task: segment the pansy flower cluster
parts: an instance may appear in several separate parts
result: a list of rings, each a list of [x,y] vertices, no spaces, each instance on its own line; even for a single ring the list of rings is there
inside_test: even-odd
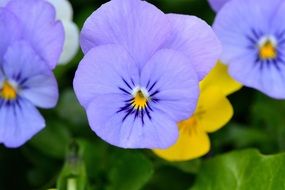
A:
[[[201,92],[195,113],[189,118],[178,123],[179,131],[179,137],[174,145],[166,149],[158,149],[152,150],[155,154],[169,161],[183,161],[200,157],[209,152],[210,148],[210,140],[207,134],[217,131],[227,123],[231,118],[233,114],[233,108],[226,96],[240,89],[241,85],[230,77],[227,72],[227,67],[221,63],[217,63],[213,70],[200,82],[200,86]]]
[[[220,55],[221,46],[210,26],[197,17],[173,14],[165,14],[152,5],[144,1],[136,0],[113,0],[102,6],[87,19],[82,30],[80,42],[85,55],[79,66],[74,79],[74,89],[81,104],[86,110],[90,125],[97,135],[109,143],[124,148],[166,148],[174,144],[178,138],[179,130],[177,123],[190,117],[195,110],[199,94],[199,83],[215,64]]]
[[[56,64],[63,48],[64,34],[62,24],[55,19],[55,10],[50,4],[42,0],[11,0],[9,1],[1,1],[0,14],[0,108],[0,142],[5,144],[8,147],[17,147],[23,144],[45,126],[45,121],[36,107],[43,108],[51,108],[55,106],[58,98],[58,92],[57,83],[52,71]]]

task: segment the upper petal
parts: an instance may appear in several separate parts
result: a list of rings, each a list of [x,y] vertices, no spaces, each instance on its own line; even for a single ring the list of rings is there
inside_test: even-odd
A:
[[[57,102],[58,98],[58,92],[57,83],[55,78],[50,70],[48,65],[38,56],[29,44],[23,41],[18,41],[11,45],[8,49],[4,57],[3,70],[8,79],[13,80],[20,86],[19,92],[20,96],[26,98],[35,105],[44,108],[49,108],[54,107]]]
[[[22,145],[33,136],[45,127],[45,122],[43,118],[36,108],[28,101],[22,99],[16,104],[1,104],[0,113],[0,143],[4,143],[6,147],[14,148],[18,147]]]
[[[161,45],[169,35],[170,27],[169,21],[163,12],[162,12],[154,6],[144,1],[138,0],[113,0],[103,5],[90,16],[85,23],[81,33],[81,38],[80,42],[84,53],[86,53],[95,46],[107,44],[116,44],[124,46],[130,54],[139,65],[143,65]]]
[[[77,96],[81,104],[85,107],[92,101],[92,99],[98,95],[105,94],[120,94],[123,92],[119,88],[123,88],[130,91],[131,90],[126,84],[131,84],[132,79],[134,83],[138,81],[139,71],[136,65],[128,53],[123,47],[116,45],[105,45],[96,47],[89,51],[84,57],[80,63],[76,72],[74,80],[74,89]]]
[[[23,34],[24,39],[28,40],[36,51],[49,65],[53,69],[56,65],[58,61],[60,55],[63,48],[64,38],[64,32],[63,27],[61,23],[55,20],[55,11],[53,7],[48,3],[44,1],[38,0],[13,0],[8,3],[6,7],[17,16],[23,26]]]
[[[0,8],[0,52],[0,66],[2,63],[4,54],[6,53],[8,46],[16,40],[20,39],[21,37],[21,26],[17,18],[14,14],[7,10],[3,8]]]
[[[222,50],[220,42],[213,31],[211,27],[204,21],[194,16],[190,16],[174,14],[169,14],[168,17],[172,25],[172,34],[169,40],[163,47],[176,50],[182,52],[190,58],[189,64],[192,64],[197,72],[200,80],[208,73],[215,64],[220,56]]]
[[[189,63],[189,59],[181,53],[173,50],[165,49],[157,52],[144,67],[141,74],[141,85],[144,87],[148,86],[147,83],[155,84],[151,91],[148,93],[152,94],[156,91],[158,92],[155,97],[160,101],[156,104],[154,104],[155,108],[164,112],[170,116],[173,120],[177,122],[187,118],[194,112],[199,94],[199,84],[196,72]]]

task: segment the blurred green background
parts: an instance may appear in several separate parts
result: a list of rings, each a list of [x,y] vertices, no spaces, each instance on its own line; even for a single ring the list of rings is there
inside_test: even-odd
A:
[[[7,149],[1,145],[0,150],[0,190],[45,190],[57,186],[65,190],[69,182],[75,181],[79,185],[77,190],[135,190],[139,189],[150,190],[158,190],[215,189],[219,190],[244,189],[285,189],[285,185],[283,181],[285,173],[285,155],[264,156],[260,154],[276,154],[285,150],[285,102],[273,100],[252,89],[245,88],[230,96],[235,112],[234,116],[230,123],[219,131],[210,135],[212,146],[210,153],[202,158],[186,162],[179,162],[173,163],[167,162],[155,156],[148,150],[125,150],[116,148],[100,140],[89,128],[85,114],[75,97],[72,88],[73,77],[78,64],[82,57],[81,50],[73,61],[64,66],[59,66],[55,71],[58,80],[60,92],[60,99],[56,108],[52,110],[41,110],[47,121],[47,127],[24,146],[18,149]],[[165,12],[195,15],[205,20],[211,25],[215,15],[209,6],[206,0],[151,0],[151,2]],[[107,1],[95,0],[71,0],[74,10],[74,19],[80,29],[88,16],[102,4]],[[262,186],[257,185],[262,182]]]

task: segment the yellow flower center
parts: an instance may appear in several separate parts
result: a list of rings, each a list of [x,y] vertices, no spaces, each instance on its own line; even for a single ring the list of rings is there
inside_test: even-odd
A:
[[[8,100],[12,100],[16,99],[17,95],[17,90],[7,81],[6,80],[3,84],[3,85],[0,91],[0,95],[3,99]]]
[[[132,106],[136,109],[144,109],[147,105],[148,99],[141,90],[138,90],[135,95],[132,102]]]
[[[262,45],[261,46],[259,50],[259,55],[262,60],[264,60],[275,59],[277,56],[277,51],[275,45],[269,40],[268,40]]]

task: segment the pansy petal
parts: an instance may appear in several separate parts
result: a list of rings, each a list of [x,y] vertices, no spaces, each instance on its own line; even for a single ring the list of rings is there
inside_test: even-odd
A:
[[[160,112],[153,112],[152,119],[146,118],[142,124],[141,119],[135,118],[132,115],[124,119],[126,113],[122,112],[118,112],[123,103],[125,99],[122,95],[114,94],[109,95],[100,95],[95,97],[88,107],[87,110],[88,119],[91,127],[94,131],[100,137],[104,140],[113,145],[125,148],[164,148],[168,147],[174,143],[177,138],[178,134],[178,130],[175,122],[166,117],[164,113]]]
[[[67,0],[46,0],[53,5],[56,11],[56,18],[60,20],[67,21],[72,21],[73,17],[73,11],[71,3]]]
[[[246,86],[251,87],[257,89],[266,94],[272,97],[277,99],[281,99],[285,98],[285,87],[284,78],[285,68],[284,64],[279,62],[276,64],[267,65],[261,64],[256,64],[254,56],[249,54],[250,55],[245,55],[235,62],[229,66],[229,72],[231,76],[242,83]]]
[[[53,7],[48,3],[44,1],[38,0],[13,0],[8,3],[6,7],[12,12],[16,15],[21,22],[23,26],[23,38],[29,41],[33,47],[49,65],[51,69],[54,68],[58,61],[60,55],[63,48],[64,38],[64,31],[63,27],[61,23],[55,20],[55,11]]]
[[[175,144],[172,146],[166,149],[154,149],[153,152],[162,158],[169,161],[184,161],[192,159],[197,158],[206,154],[210,149],[210,141],[208,136],[204,130],[196,126],[187,125],[187,123],[180,123],[179,126],[179,136]]]
[[[149,94],[156,94],[155,98],[158,98],[158,103],[153,105],[155,108],[164,112],[170,116],[173,120],[177,122],[185,119],[191,116],[195,109],[199,93],[199,89],[197,75],[194,69],[189,64],[189,59],[181,53],[173,50],[164,49],[157,52],[144,67],[141,74],[141,85],[146,87],[149,86]],[[155,86],[151,89],[152,83]]]
[[[77,96],[81,104],[86,107],[93,98],[98,95],[103,94],[119,94],[123,93],[121,88],[123,88],[130,93],[132,89],[126,84],[131,84],[131,80],[137,82],[139,74],[138,75],[138,70],[134,62],[131,58],[128,53],[123,47],[115,45],[106,45],[94,48],[88,52],[80,63],[74,78],[74,89]]]
[[[232,118],[233,114],[233,109],[231,104],[224,94],[216,87],[207,87],[209,88],[202,89],[197,108],[197,112],[196,110],[195,115],[197,118],[197,125],[202,129],[207,132],[212,132],[216,131],[222,127]]]
[[[216,65],[205,78],[201,81],[200,85],[201,89],[205,89],[212,86],[218,87],[223,93],[225,95],[229,95],[238,90],[242,87],[242,85],[230,76],[228,72],[228,66],[225,65],[220,62],[219,61]]]
[[[76,54],[78,50],[79,46],[79,30],[77,26],[77,25],[72,22],[68,21],[62,21],[63,24],[65,32],[65,41],[63,51],[60,58],[59,63],[64,64],[69,62]]]
[[[20,41],[13,44],[8,48],[7,52],[4,57],[3,70],[8,78],[20,83],[21,87],[19,91],[20,96],[26,98],[35,105],[39,107],[45,108],[49,108],[54,107],[57,102],[58,96],[58,92],[57,83],[55,78],[50,70],[48,66],[36,53],[29,44],[23,41]]]
[[[283,22],[285,18],[285,13],[284,15],[285,7],[285,3],[283,0],[279,0],[280,2],[280,3],[277,9],[274,10],[274,15],[270,21],[270,34],[274,34],[278,42],[278,50],[281,52],[283,60],[284,63],[284,56],[285,52],[284,48],[285,44],[284,45],[285,33],[285,25],[279,23],[283,23]]]
[[[172,34],[169,41],[168,40],[164,47],[167,48],[174,49],[178,51],[182,52],[190,58],[190,62],[198,73],[198,76],[200,80],[210,71],[217,61],[221,54],[222,48],[220,42],[211,27],[204,21],[199,18],[194,16],[190,16],[174,14],[169,14],[168,17],[172,25]]]
[[[18,20],[14,14],[7,10],[3,8],[0,8],[0,51],[0,66],[2,63],[3,56],[7,50],[7,47],[14,41],[20,39],[21,35],[21,29],[20,24]]]
[[[5,146],[12,148],[18,147],[22,145],[31,138],[37,133],[44,128],[45,122],[43,118],[36,108],[28,101],[23,99],[19,99],[18,104],[12,104],[0,103],[0,142],[5,144]]]
[[[113,0],[103,5],[90,16],[85,23],[81,35],[81,46],[84,53],[86,53],[95,46],[107,44],[119,44],[124,46],[128,51],[132,57],[136,58],[136,64],[143,65],[162,44],[169,36],[170,29],[170,25],[168,20],[164,13],[162,12],[154,6],[144,1],[138,0]]]
[[[231,0],[208,0],[210,4],[214,11],[215,10],[217,12],[228,2]]]
[[[0,7],[4,7],[10,0],[0,0]]]

